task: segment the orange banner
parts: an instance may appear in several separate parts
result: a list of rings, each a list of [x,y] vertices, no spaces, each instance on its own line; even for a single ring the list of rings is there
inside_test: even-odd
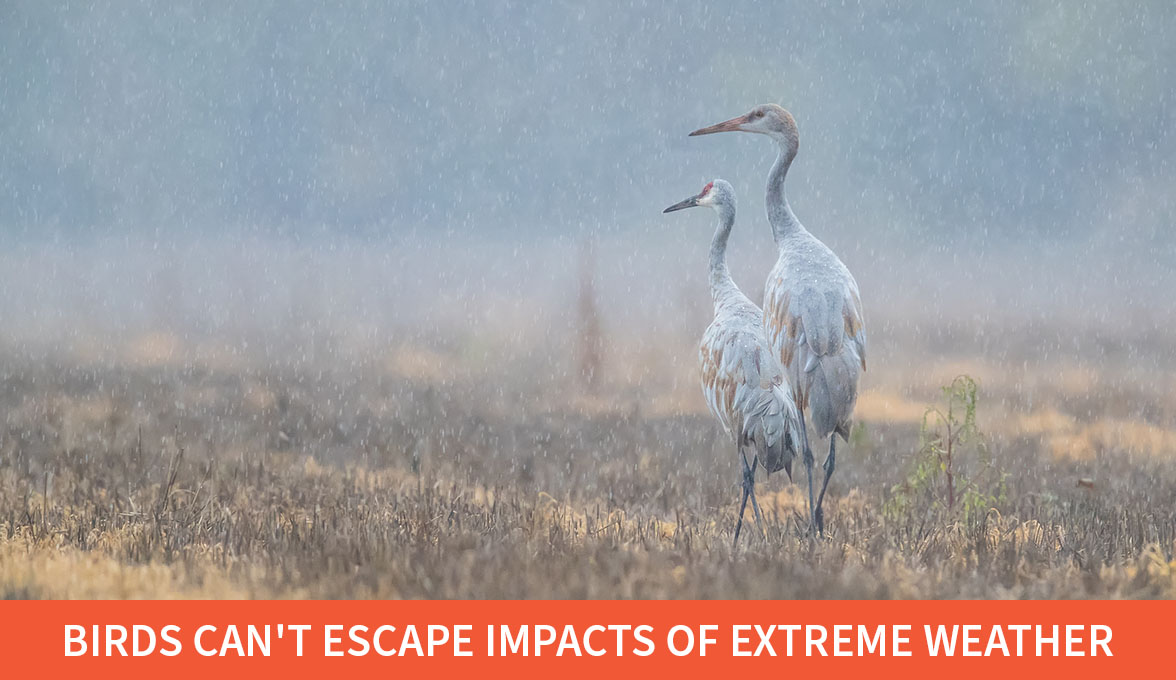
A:
[[[0,651],[8,678],[22,671],[44,677],[103,677],[232,678],[277,673],[294,678],[336,672],[448,677],[477,671],[479,677],[598,677],[606,672],[667,674],[714,679],[719,671],[790,672],[809,671],[832,677],[863,674],[908,678],[947,672],[953,678],[1052,673],[1067,679],[1170,668],[1173,602],[1027,602],[723,601],[719,602],[579,601],[498,602],[494,601],[228,601],[0,602]]]

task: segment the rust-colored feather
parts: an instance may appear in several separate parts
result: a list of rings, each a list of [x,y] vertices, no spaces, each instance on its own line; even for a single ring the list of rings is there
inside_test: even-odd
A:
[[[791,367],[795,354],[796,346],[795,342],[791,342],[785,341],[780,348],[780,360],[783,366],[787,367]]]
[[[844,328],[846,334],[851,337],[856,335],[861,330],[862,324],[855,311],[850,305],[843,308]]]

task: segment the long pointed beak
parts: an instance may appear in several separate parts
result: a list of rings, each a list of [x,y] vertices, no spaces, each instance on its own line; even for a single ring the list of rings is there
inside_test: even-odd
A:
[[[696,136],[733,131],[741,131],[741,126],[748,122],[747,114],[719,123],[693,131],[688,136]]]
[[[669,207],[664,210],[663,213],[668,213],[693,207],[697,207],[698,203],[699,197],[695,196],[684,200]]]

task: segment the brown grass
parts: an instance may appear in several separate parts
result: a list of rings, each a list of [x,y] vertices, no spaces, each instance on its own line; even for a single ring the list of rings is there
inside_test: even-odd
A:
[[[1176,408],[1170,365],[1127,376],[1112,359],[1021,362],[995,361],[989,349],[930,352],[881,336],[864,388],[853,446],[842,448],[826,514],[830,536],[817,542],[805,538],[801,488],[778,475],[759,483],[767,536],[731,546],[738,477],[735,459],[696,393],[691,340],[683,337],[661,352],[637,341],[624,353],[613,338],[597,394],[577,393],[574,363],[553,354],[497,355],[493,348],[400,342],[377,352],[318,352],[336,359],[277,364],[156,333],[129,343],[113,354],[87,349],[36,355],[10,348],[1,355],[5,428],[0,439],[0,596],[21,598],[256,597],[631,598],[1176,597]],[[1008,499],[973,523],[926,508],[896,520],[880,512],[891,487],[902,480],[918,443],[918,422],[939,386],[964,369],[981,380],[980,427],[989,434],[996,464],[1009,475]]]

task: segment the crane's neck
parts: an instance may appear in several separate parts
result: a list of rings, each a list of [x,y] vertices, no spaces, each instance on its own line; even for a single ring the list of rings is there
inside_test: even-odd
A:
[[[721,205],[717,208],[719,219],[710,249],[710,284],[712,297],[716,311],[734,295],[739,295],[739,290],[731,277],[726,261],[726,251],[729,237],[735,221],[735,209],[731,206]]]
[[[788,171],[796,155],[796,147],[781,139],[778,143],[780,149],[779,154],[769,174],[766,193],[766,204],[767,214],[775,242],[780,246],[785,238],[804,229],[792,211],[785,194],[785,182]]]

